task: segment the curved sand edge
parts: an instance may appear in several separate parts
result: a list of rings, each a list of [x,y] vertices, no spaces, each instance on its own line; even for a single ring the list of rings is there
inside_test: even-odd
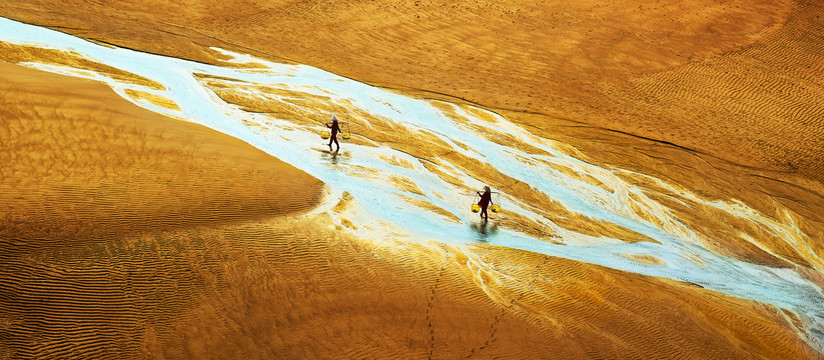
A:
[[[0,102],[3,114],[0,136],[5,149],[0,156],[0,169],[4,175],[0,181],[0,220],[7,225],[1,232],[23,239],[58,239],[66,237],[105,236],[173,229],[189,226],[264,218],[309,210],[320,202],[322,183],[292,166],[282,162],[239,140],[198,125],[168,118],[137,107],[118,96],[104,84],[45,73],[6,63],[0,63],[2,96]]]
[[[457,248],[435,250],[407,244],[394,248],[378,248],[335,232],[324,217],[292,217],[318,203],[321,183],[237,140],[201,127],[147,113],[121,99],[102,84],[40,72],[2,63],[0,107],[4,122],[0,134],[9,149],[2,156],[3,232],[0,255],[0,339],[0,356],[25,357],[279,358],[322,357],[326,358],[491,356],[580,358],[585,357],[716,357],[817,358],[774,309],[689,286],[541,255],[481,247],[487,270],[479,272]],[[495,272],[510,273],[517,281],[496,280]]]
[[[694,0],[670,4],[631,0],[610,3],[509,1],[439,2],[400,1],[389,4],[349,1],[324,3],[268,1],[241,1],[228,6],[218,1],[190,0],[174,3],[150,1],[128,4],[112,9],[75,0],[49,5],[47,11],[20,0],[10,0],[0,6],[1,15],[121,46],[178,57],[212,62],[221,57],[206,48],[214,46],[263,57],[305,63],[372,84],[438,97],[442,95],[482,104],[484,108],[532,112],[544,115],[532,124],[538,126],[551,118],[569,119],[594,128],[604,128],[682,146],[736,163],[797,174],[822,182],[824,159],[819,148],[824,138],[819,119],[822,59],[820,16],[824,11],[821,1],[788,2],[777,0],[741,1]]]

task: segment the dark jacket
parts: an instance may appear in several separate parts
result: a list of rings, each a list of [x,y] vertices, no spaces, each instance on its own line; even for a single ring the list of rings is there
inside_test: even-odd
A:
[[[477,204],[482,207],[486,207],[491,201],[491,193],[492,192],[486,191],[482,194],[480,194],[480,200]]]
[[[332,136],[335,136],[340,130],[338,123],[339,122],[333,122],[332,125],[327,125],[330,129],[331,127],[331,132]]]

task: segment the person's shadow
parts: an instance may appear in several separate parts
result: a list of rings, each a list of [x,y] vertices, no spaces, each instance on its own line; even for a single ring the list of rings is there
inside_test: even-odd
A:
[[[336,165],[343,160],[351,159],[351,155],[349,152],[335,151],[331,151],[324,149],[316,149],[321,152],[321,159],[328,161],[331,165]]]
[[[478,241],[483,243],[487,243],[489,239],[497,233],[498,229],[498,222],[496,221],[491,222],[483,219],[478,223],[472,222],[471,225],[472,229],[477,233],[478,237]]]

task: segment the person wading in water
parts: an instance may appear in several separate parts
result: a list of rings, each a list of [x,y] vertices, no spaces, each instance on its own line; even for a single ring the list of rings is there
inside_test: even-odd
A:
[[[326,122],[326,126],[331,129],[331,133],[330,140],[329,144],[330,152],[332,152],[332,143],[334,142],[338,148],[334,151],[337,152],[339,151],[340,146],[337,139],[337,133],[340,132],[340,128],[338,122],[338,121],[334,115],[331,120],[332,120],[331,124]]]
[[[484,186],[484,193],[476,192],[480,196],[480,200],[477,204],[481,207],[480,216],[484,221],[488,220],[487,208],[490,203],[492,203],[491,197],[491,191],[489,186]]]

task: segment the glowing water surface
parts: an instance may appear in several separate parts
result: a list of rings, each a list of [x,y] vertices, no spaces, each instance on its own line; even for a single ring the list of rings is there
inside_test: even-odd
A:
[[[214,66],[116,48],[102,46],[62,33],[0,18],[0,41],[17,44],[75,52],[87,58],[152,80],[165,86],[165,91],[124,83],[93,72],[39,63],[28,63],[24,65],[52,72],[96,79],[110,85],[118,94],[149,110],[195,122],[240,139],[320,179],[332,189],[332,195],[315,213],[325,212],[357,236],[390,245],[397,240],[431,244],[435,242],[447,243],[470,255],[479,235],[469,224],[478,218],[467,209],[472,197],[464,194],[485,185],[446,161],[428,164],[451,174],[472,189],[456,187],[426,169],[424,160],[388,145],[368,146],[343,143],[343,154],[335,157],[320,151],[326,147],[318,136],[319,126],[248,111],[224,101],[195,74],[221,78],[247,96],[274,102],[285,101],[279,95],[255,89],[259,85],[326,98],[330,101],[397,125],[410,134],[425,131],[462,155],[488,163],[507,176],[523,182],[560,203],[567,211],[618,225],[659,241],[628,243],[619,239],[595,238],[556,225],[540,215],[530,205],[507,193],[502,194],[507,210],[549,227],[565,244],[557,244],[504,228],[483,240],[497,246],[518,249],[591,263],[631,272],[694,283],[710,289],[792,310],[801,318],[805,328],[798,330],[813,346],[824,353],[824,291],[798,275],[795,271],[756,265],[714,253],[701,246],[694,231],[673,217],[668,209],[616,175],[616,171],[589,164],[555,149],[553,142],[536,136],[495,114],[485,113],[485,120],[459,106],[414,99],[307,66],[278,64],[224,51],[238,63],[253,61],[264,68],[248,69]],[[805,236],[791,223],[777,222],[742,204],[730,202],[708,202],[688,193],[683,196],[728,212],[731,216],[756,223],[788,241]],[[541,156],[494,142],[479,134],[478,126],[491,132],[509,134],[543,151]],[[173,100],[181,110],[173,110],[129,97],[129,88]],[[545,166],[540,161],[558,164],[598,179],[604,186],[596,186]],[[444,210],[460,221],[450,221],[447,216],[412,205],[402,197],[420,200]],[[341,212],[331,210],[344,191],[354,196],[353,206]],[[392,180],[393,176],[411,179],[421,193],[400,189]],[[654,224],[628,210],[632,201],[658,222]],[[630,260],[627,255],[659,258],[663,264],[652,265]],[[476,266],[484,267],[482,260],[469,256]],[[384,159],[399,159],[406,167]],[[443,111],[444,106],[452,108],[452,116]],[[664,188],[673,186],[656,179]]]

